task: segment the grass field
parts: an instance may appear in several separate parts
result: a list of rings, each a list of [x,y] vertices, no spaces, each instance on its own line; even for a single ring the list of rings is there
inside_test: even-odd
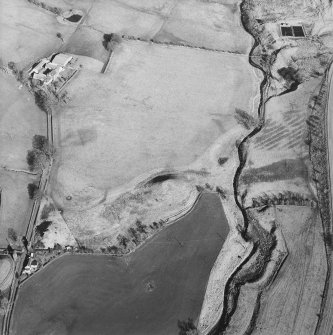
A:
[[[63,25],[59,24],[56,19],[56,15],[31,4],[27,1],[13,0],[11,1],[0,1],[0,39],[1,59],[6,64],[10,61],[18,63],[21,68],[41,57],[47,56],[51,53],[56,51],[62,44],[61,40],[56,35],[59,31],[65,39],[74,31],[75,27]]]
[[[241,27],[237,5],[234,1],[212,2],[205,2],[196,0],[171,1],[167,0],[142,2],[137,0],[113,1],[98,0],[94,2],[88,18],[85,24],[100,31],[131,35],[137,37],[164,42],[184,43],[189,45],[241,53],[246,53],[251,43],[251,38]]]
[[[25,235],[26,230],[29,219],[32,202],[29,198],[27,188],[28,184],[35,181],[36,177],[27,174],[3,171],[0,171],[0,185],[2,189],[1,194],[0,223],[0,247],[7,247],[8,243],[6,238],[8,237],[7,233],[9,228],[13,228],[18,235]]]
[[[0,103],[0,187],[2,190],[1,197],[0,220],[0,246],[7,246],[7,228],[12,227],[18,235],[24,234],[29,217],[29,209],[32,201],[28,198],[27,185],[36,180],[36,176],[25,173],[5,170],[3,166],[9,169],[27,170],[28,168],[26,161],[27,150],[31,149],[32,145],[32,139],[35,134],[45,134],[46,124],[46,119],[45,114],[38,109],[29,93],[23,87],[19,90],[19,84],[14,78],[0,74],[0,94],[2,98]]]
[[[85,334],[168,335],[177,333],[177,321],[191,317],[195,320],[199,314],[210,270],[228,233],[228,225],[217,195],[205,194],[191,213],[159,234],[132,255],[121,258],[102,256],[65,256],[57,260],[32,278],[21,288],[14,312],[12,327],[12,334],[60,334],[64,335]]]
[[[251,44],[251,37],[243,30],[240,20],[237,1],[229,0],[220,2],[216,1],[184,0],[180,1],[170,0],[146,1],[134,0],[110,0],[80,1],[79,3],[71,1],[64,1],[44,0],[48,5],[57,7],[66,10],[73,8],[83,10],[87,15],[81,31],[85,31],[89,35],[90,29],[97,39],[97,33],[115,33],[128,35],[144,39],[153,39],[160,42],[169,42],[194,46],[247,54]],[[73,35],[73,39],[82,39],[87,44],[93,44],[91,39],[88,39],[78,31]],[[96,43],[101,41],[95,39]]]
[[[257,83],[249,65],[244,57],[179,47],[171,47],[132,41],[123,42],[113,57],[109,71],[105,75],[83,70],[67,89],[71,100],[58,114],[60,159],[60,165],[58,170],[59,182],[67,185],[67,193],[75,193],[83,187],[72,182],[73,178],[80,179],[85,186],[100,189],[109,189],[128,182],[133,178],[158,168],[175,168],[188,165],[202,155],[217,138],[236,124],[233,116],[235,107],[252,111],[252,100],[257,88]]]
[[[16,169],[26,169],[27,165],[26,160],[27,150],[31,149],[32,145],[32,139],[35,134],[45,135],[46,129],[46,116],[44,112],[40,111],[34,103],[33,97],[28,93],[24,87],[19,88],[19,84],[14,78],[0,74],[0,94],[2,98],[0,102],[0,164],[9,168]]]
[[[237,2],[233,1],[224,1],[220,3],[216,1],[208,2],[193,0],[177,1],[177,2],[170,15],[154,39],[161,41],[180,43],[220,50],[227,50],[232,52],[247,53],[252,38],[244,31],[240,21],[238,6]]]

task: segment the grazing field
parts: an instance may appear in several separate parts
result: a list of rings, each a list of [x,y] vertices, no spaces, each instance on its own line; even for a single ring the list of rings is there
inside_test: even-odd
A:
[[[24,87],[19,88],[19,83],[12,77],[0,74],[0,94],[2,98],[0,102],[0,180],[1,197],[0,218],[0,246],[7,246],[7,229],[10,227],[14,229],[18,235],[24,234],[29,217],[29,209],[32,201],[28,198],[27,185],[36,180],[37,176],[10,170],[27,170],[28,168],[26,161],[27,150],[31,149],[32,145],[32,139],[35,134],[45,135],[46,123],[46,119],[45,114],[38,109],[34,103],[33,99]]]
[[[106,74],[95,73],[83,69],[67,89],[70,100],[57,114],[59,127],[58,146],[61,153],[59,158],[58,181],[59,193],[65,184],[69,195],[88,187],[102,190],[114,188],[128,182],[134,178],[158,168],[170,169],[187,166],[201,156],[214,142],[218,137],[237,125],[234,116],[234,109],[238,107],[252,112],[252,99],[257,89],[257,82],[245,57],[180,47],[156,45],[128,40],[120,45],[113,56],[109,70]],[[73,179],[82,182],[74,183]]]
[[[177,321],[192,317],[195,321],[199,314],[210,271],[228,233],[228,224],[218,198],[215,194],[205,194],[191,213],[153,238],[133,254],[119,258],[89,255],[61,257],[25,283],[20,291],[14,312],[12,327],[12,334],[59,334],[66,335],[72,334],[163,335],[177,334]]]
[[[224,50],[246,54],[251,43],[251,39],[250,35],[246,33],[241,24],[237,1],[232,1],[214,2],[189,0],[177,1],[169,17],[153,40],[177,43],[181,43],[213,49]]]
[[[31,149],[32,145],[32,139],[35,134],[45,135],[46,127],[46,115],[34,104],[34,100],[24,87],[19,88],[20,84],[12,77],[0,73],[0,94],[1,98],[0,103],[0,162],[1,166],[6,166],[13,169],[26,169],[27,165],[26,160],[27,150]]]
[[[56,19],[56,15],[31,4],[28,1],[13,0],[9,1],[0,1],[0,39],[1,59],[6,64],[10,61],[18,63],[21,68],[41,57],[48,56],[50,53],[55,52],[61,46],[62,42],[56,35],[59,31],[65,40],[76,28],[69,26],[59,24]]]
[[[63,10],[74,8],[83,10],[87,15],[79,31],[76,32],[69,42],[81,40],[86,44],[93,45],[92,40],[83,35],[83,31],[94,38],[96,43],[100,42],[97,38],[98,33],[117,33],[121,35],[127,35],[147,40],[152,39],[157,42],[180,44],[246,54],[251,46],[251,37],[243,29],[240,20],[238,5],[234,0],[214,1],[187,0],[177,1],[162,0],[156,1],[125,0],[119,1],[115,0],[111,1],[102,0],[73,2],[64,1],[44,0],[48,5],[57,7]],[[71,42],[67,45],[71,48]]]
[[[27,174],[11,172],[0,170],[1,203],[0,212],[0,247],[7,247],[8,243],[7,239],[8,237],[8,228],[13,228],[18,235],[25,235],[30,213],[32,202],[29,198],[27,188],[28,184],[35,181],[36,177]],[[19,236],[17,240],[20,240]]]

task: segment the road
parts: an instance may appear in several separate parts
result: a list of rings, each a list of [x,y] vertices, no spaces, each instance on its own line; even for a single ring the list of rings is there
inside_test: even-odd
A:
[[[10,326],[11,318],[16,298],[20,283],[20,276],[23,270],[24,261],[28,253],[24,248],[22,254],[18,258],[15,264],[15,271],[14,269],[15,276],[11,286],[10,295],[8,300],[8,304],[2,327],[2,335],[8,335],[10,330]],[[25,236],[29,244],[32,239],[34,228],[39,210],[41,198],[37,198],[33,203],[30,216],[28,223],[26,232]],[[53,158],[51,157],[49,164],[43,171],[39,183],[38,187],[42,194],[44,194],[47,188],[49,179],[51,172],[53,162]],[[47,121],[47,136],[50,144],[53,148],[53,131],[52,116],[52,112],[48,114]]]

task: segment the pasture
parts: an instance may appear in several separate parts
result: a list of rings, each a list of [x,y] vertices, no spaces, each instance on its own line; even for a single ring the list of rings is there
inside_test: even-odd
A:
[[[0,1],[0,40],[1,60],[6,64],[11,61],[18,63],[18,67],[22,68],[42,57],[48,56],[61,47],[62,41],[55,35],[60,32],[64,39],[65,39],[74,31],[75,27],[68,26],[59,24],[56,19],[56,15],[49,11],[40,8],[26,1],[14,0],[9,1]]]
[[[99,31],[110,32],[129,35],[145,39],[154,39],[155,41],[179,43],[188,45],[241,53],[246,53],[251,44],[251,37],[243,29],[240,22],[238,6],[234,1],[230,0],[219,2],[204,2],[197,0],[167,1],[168,0],[150,1],[129,0],[119,1],[112,1],[98,0],[93,3],[85,25],[90,26]]]
[[[182,47],[158,45],[135,41],[124,41],[114,53],[109,70],[105,75],[83,69],[67,88],[70,101],[55,114],[58,126],[59,167],[56,176],[58,180],[57,192],[63,197],[65,192],[61,189],[66,185],[67,194],[79,193],[85,189],[107,190],[124,184],[141,175],[157,169],[173,169],[187,166],[204,154],[217,138],[225,133],[237,124],[234,118],[235,107],[252,112],[252,100],[257,90],[257,82],[246,57],[235,55]]]
[[[1,204],[0,213],[0,246],[7,246],[7,229],[10,227],[14,229],[19,236],[25,234],[26,225],[28,221],[30,207],[32,203],[28,196],[27,185],[36,180],[37,176],[27,174],[23,172],[17,172],[12,170],[28,170],[26,159],[27,152],[32,146],[32,139],[35,134],[45,135],[46,127],[46,116],[34,103],[33,97],[26,91],[24,87],[19,88],[19,84],[14,78],[0,74],[0,94],[2,98],[0,102],[0,159],[1,163],[0,172]]]

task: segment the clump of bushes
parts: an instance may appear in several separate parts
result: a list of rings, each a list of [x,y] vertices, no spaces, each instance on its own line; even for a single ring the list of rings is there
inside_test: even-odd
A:
[[[48,114],[50,112],[50,108],[48,98],[46,93],[42,90],[38,90],[34,92],[35,104],[43,111]]]
[[[104,34],[102,43],[104,47],[107,51],[113,51],[117,44],[121,43],[122,39],[120,35],[113,33],[109,33],[111,34]]]
[[[38,236],[43,237],[45,232],[49,229],[48,228],[52,223],[52,221],[44,221],[36,227],[36,232],[40,235]]]
[[[240,124],[245,128],[249,130],[257,126],[257,120],[252,116],[245,111],[241,109],[237,108],[235,108],[235,118],[239,124]]]
[[[299,84],[301,81],[300,74],[299,76],[298,70],[297,70],[292,67],[288,66],[289,67],[284,67],[277,70],[277,72],[282,78],[288,82],[295,83],[295,82]]]
[[[22,82],[24,78],[23,71],[18,69],[15,63],[11,61],[9,62],[8,63],[8,67],[12,72],[14,76],[15,76],[18,81]]]
[[[218,159],[218,163],[221,167],[222,166],[228,161],[228,157],[219,157]]]
[[[28,192],[30,200],[31,199],[35,199],[38,195],[38,190],[39,190],[38,186],[34,183],[29,183],[27,187]]]
[[[41,220],[44,220],[48,218],[49,214],[51,211],[55,210],[55,208],[53,204],[48,204],[50,205],[44,205],[44,206],[41,213]]]
[[[35,135],[32,141],[32,145],[33,149],[32,150],[28,150],[26,160],[30,170],[32,171],[42,169],[46,168],[45,167],[46,162],[50,159],[53,152],[53,150],[48,140],[45,136],[41,135]]]
[[[179,319],[177,324],[179,329],[178,335],[197,335],[198,333],[197,328],[194,324],[193,319],[189,318],[187,320],[181,321]]]
[[[16,231],[12,228],[8,228],[8,237],[14,242],[18,241],[17,240],[17,235]]]

